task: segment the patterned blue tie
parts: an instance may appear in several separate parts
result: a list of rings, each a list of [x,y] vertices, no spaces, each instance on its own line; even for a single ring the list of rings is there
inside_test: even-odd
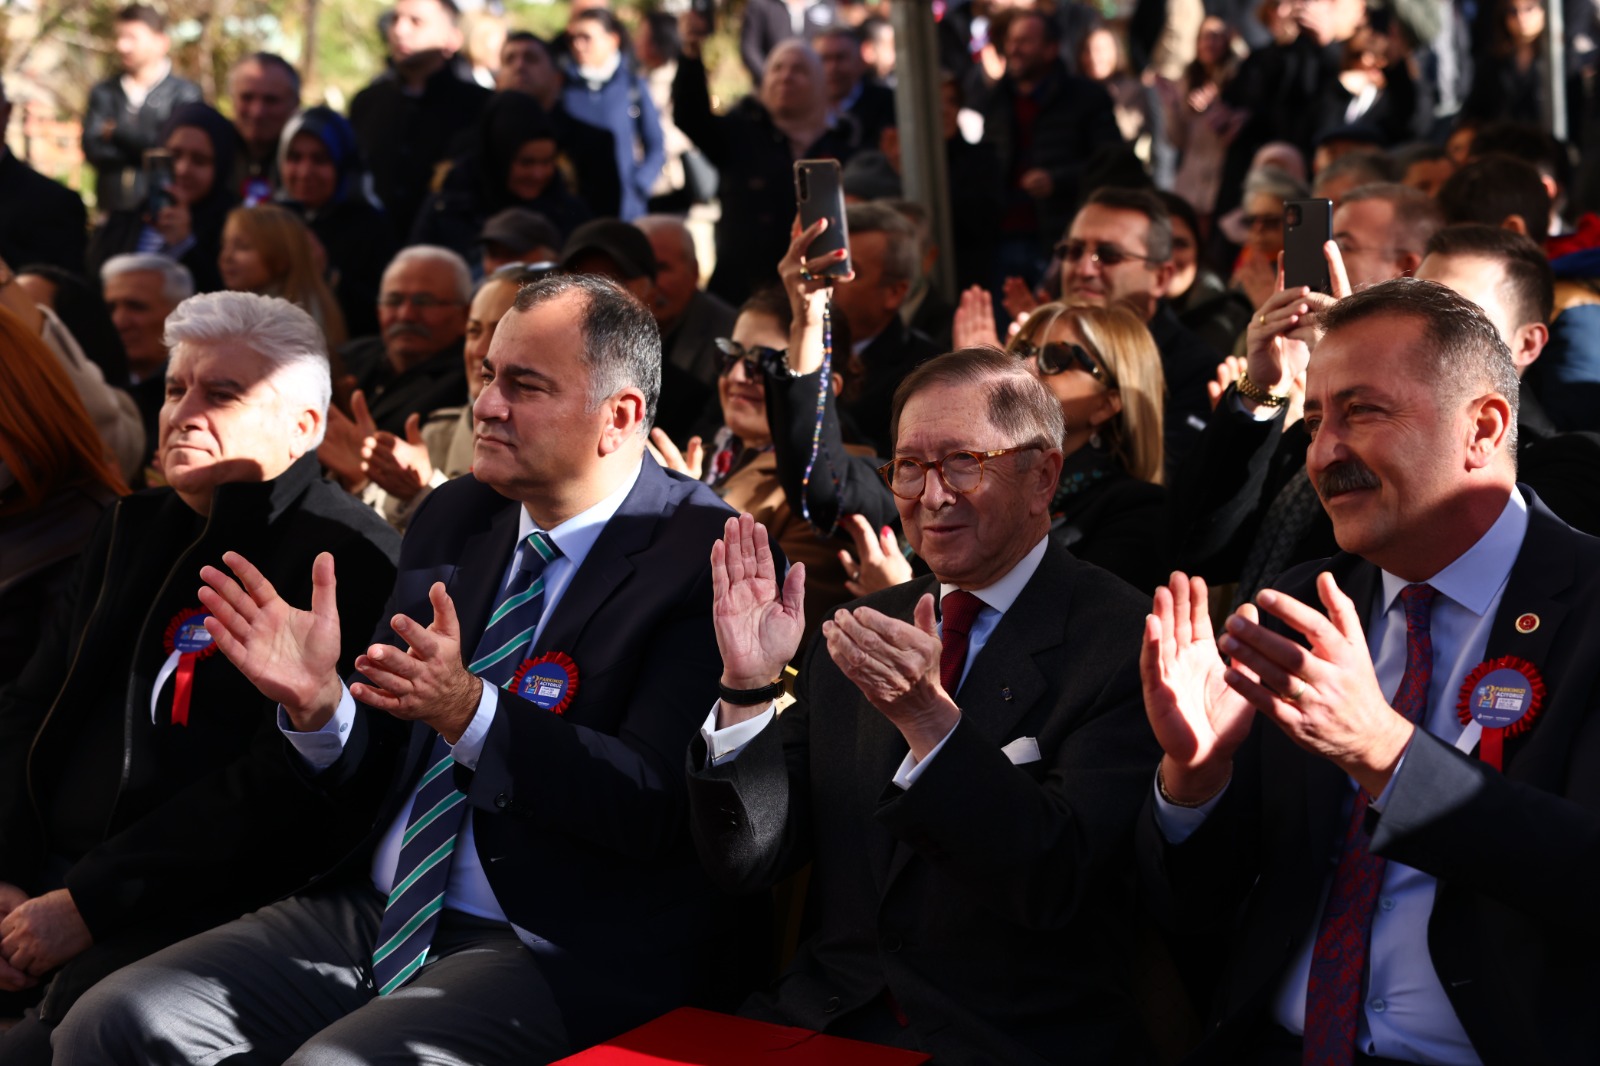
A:
[[[394,886],[388,898],[373,955],[374,981],[380,995],[387,995],[400,987],[423,966],[443,908],[452,856],[468,810],[464,794],[455,788],[451,748],[441,736],[436,737],[429,755],[429,767],[416,788],[396,868]],[[526,538],[519,566],[481,636],[469,671],[500,688],[508,684],[524,659],[544,609],[544,568],[561,553],[547,535],[536,530]]]

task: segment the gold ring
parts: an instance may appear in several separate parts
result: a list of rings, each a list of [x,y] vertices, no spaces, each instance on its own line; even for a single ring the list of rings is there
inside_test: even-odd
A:
[[[1308,690],[1308,686],[1303,682],[1300,682],[1293,693],[1287,694],[1283,697],[1287,703],[1298,703]]]
[[[1263,312],[1262,314],[1258,315],[1258,324],[1264,326],[1266,323],[1266,316]]]

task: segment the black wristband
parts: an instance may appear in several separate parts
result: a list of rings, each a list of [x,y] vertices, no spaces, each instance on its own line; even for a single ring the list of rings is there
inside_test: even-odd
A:
[[[751,706],[772,701],[784,693],[784,684],[781,677],[768,685],[754,689],[731,689],[719,683],[719,697],[723,702],[736,706]]]

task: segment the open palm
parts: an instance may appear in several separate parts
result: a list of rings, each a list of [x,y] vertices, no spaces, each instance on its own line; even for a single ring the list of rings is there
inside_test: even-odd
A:
[[[1181,766],[1192,768],[1229,762],[1247,735],[1255,709],[1223,680],[1226,667],[1217,648],[1209,616],[1205,581],[1175,573],[1169,585],[1157,590],[1141,656],[1141,672],[1147,714],[1153,731],[1164,752]],[[1241,609],[1254,621],[1254,608],[1248,605]]]
[[[265,697],[282,704],[292,717],[318,703],[328,692],[330,681],[337,686],[337,665],[340,652],[340,631],[336,604],[333,556],[325,552],[314,560],[312,610],[300,611],[283,600],[261,572],[237,553],[225,553],[223,560],[238,580],[213,567],[204,567],[200,574],[206,585],[198,595],[211,614],[205,625],[220,650]]]
[[[776,678],[798,649],[804,627],[803,598],[804,564],[792,567],[780,589],[766,529],[747,514],[727,521],[724,538],[712,546],[713,622],[724,665],[724,675],[733,687],[750,688],[762,687]]]

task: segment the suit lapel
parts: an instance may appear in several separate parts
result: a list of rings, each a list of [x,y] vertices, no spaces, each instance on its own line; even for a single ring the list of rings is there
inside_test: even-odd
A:
[[[1519,487],[1529,503],[1529,526],[1491,628],[1484,659],[1513,656],[1529,661],[1543,673],[1553,645],[1569,606],[1557,598],[1577,578],[1571,529],[1551,513],[1525,485]],[[1537,733],[1538,725],[1528,732],[1505,741],[1504,764],[1508,768],[1515,753]],[[1535,623],[1531,632],[1522,632],[1516,623],[1529,614]]]
[[[909,750],[908,744],[895,726],[865,699],[848,679],[841,676],[840,680],[853,694],[862,710],[855,722],[855,767],[856,785],[860,789],[861,809],[870,812],[877,810],[885,789],[893,787],[890,782]],[[901,847],[897,837],[874,818],[868,817],[863,827],[871,857],[870,865],[880,896],[902,861],[897,854]],[[904,621],[911,622],[916,603],[927,593],[938,596],[938,582],[929,575],[894,590],[903,598],[882,607],[885,613]]]

